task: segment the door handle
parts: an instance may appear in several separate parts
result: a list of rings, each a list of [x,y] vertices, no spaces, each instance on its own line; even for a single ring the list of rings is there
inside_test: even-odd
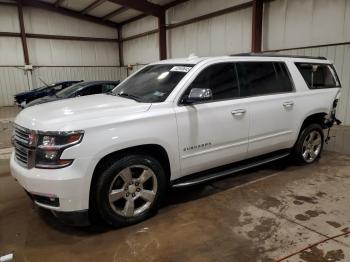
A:
[[[284,108],[292,108],[294,104],[294,102],[292,101],[286,101],[288,102],[284,102],[283,105]]]
[[[237,116],[241,116],[245,114],[246,112],[246,110],[244,109],[237,109],[232,111],[231,110],[231,114]]]

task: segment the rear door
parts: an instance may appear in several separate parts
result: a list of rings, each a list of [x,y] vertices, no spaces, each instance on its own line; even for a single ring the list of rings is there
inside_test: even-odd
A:
[[[212,90],[213,96],[213,100],[195,104],[187,105],[181,104],[175,108],[178,128],[179,150],[182,171],[182,175],[186,175],[233,162],[244,159],[247,153],[248,141],[249,115],[246,109],[245,103],[239,99],[239,91],[237,77],[234,63],[226,62],[209,65],[201,71],[194,80],[187,88],[183,96],[187,96],[192,88],[208,88]]]
[[[298,106],[295,99],[295,91],[285,62],[262,62],[241,62],[237,63],[237,68],[240,84],[240,90],[242,99],[247,101],[247,108],[250,114],[248,157],[252,157],[282,149],[293,147],[296,129],[295,124],[296,112],[295,107]]]

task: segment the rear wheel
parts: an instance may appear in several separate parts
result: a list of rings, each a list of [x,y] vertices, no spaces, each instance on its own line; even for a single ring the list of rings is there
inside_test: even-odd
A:
[[[114,226],[122,226],[137,223],[147,218],[156,213],[164,193],[166,182],[164,171],[159,162],[153,157],[141,155],[129,155],[118,160],[105,169],[100,176],[97,182],[95,193],[96,201],[96,208],[103,219],[108,223]]]
[[[295,146],[295,156],[299,163],[310,164],[316,161],[320,156],[323,148],[324,142],[324,136],[322,127],[318,124],[312,124],[305,127],[302,131]]]

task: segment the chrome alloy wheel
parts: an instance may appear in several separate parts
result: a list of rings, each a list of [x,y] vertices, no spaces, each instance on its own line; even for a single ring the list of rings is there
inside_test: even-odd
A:
[[[148,167],[143,165],[132,165],[119,172],[113,180],[110,186],[109,193],[109,203],[114,212],[124,217],[133,217],[147,210],[153,204],[157,191],[158,186],[156,174]]]
[[[306,137],[303,143],[302,152],[303,159],[308,163],[310,163],[314,161],[319,155],[322,147],[322,138],[321,134],[317,131],[314,130],[309,133]]]

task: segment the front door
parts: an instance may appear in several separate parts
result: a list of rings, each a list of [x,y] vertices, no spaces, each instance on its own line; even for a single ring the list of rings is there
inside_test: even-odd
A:
[[[239,90],[236,72],[234,64],[225,62],[211,65],[202,70],[186,90],[184,97],[187,96],[192,88],[211,88],[214,99],[201,103],[187,105],[181,104],[175,108],[178,128],[180,159],[182,170],[182,175],[186,175],[233,162],[244,159],[246,156],[248,144],[249,113],[244,102],[239,99]]]

